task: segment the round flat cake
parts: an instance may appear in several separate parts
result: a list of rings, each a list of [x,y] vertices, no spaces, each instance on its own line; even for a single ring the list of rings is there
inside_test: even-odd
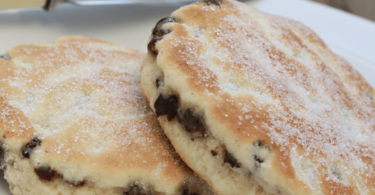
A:
[[[211,194],[204,182],[197,177],[193,173],[179,158],[161,129],[155,115],[149,107],[141,92],[139,70],[145,54],[122,46],[81,36],[67,36],[59,38],[54,44],[40,44],[20,45],[10,50],[8,54],[0,59],[0,140],[2,144],[3,156],[2,166],[11,191],[15,195],[55,194],[64,195],[85,195],[89,194],[108,195],[154,195],[169,194],[178,195]]]
[[[204,0],[181,8],[172,13],[170,17],[160,20],[153,30],[148,46],[148,53],[143,63],[141,73],[142,92],[150,101],[151,107],[155,112],[165,133],[180,156],[217,194],[227,195],[236,194],[309,195],[350,195],[359,194],[366,195],[375,194],[375,92],[360,74],[350,66],[346,60],[332,53],[322,40],[310,29],[297,21],[265,13],[233,0]]]

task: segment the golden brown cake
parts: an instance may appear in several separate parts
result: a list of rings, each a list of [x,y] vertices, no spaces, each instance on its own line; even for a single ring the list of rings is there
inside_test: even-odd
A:
[[[154,28],[148,46],[149,51],[143,63],[141,74],[142,92],[150,101],[164,131],[183,160],[218,194],[244,194],[315,195],[319,194],[332,195],[375,194],[375,92],[361,75],[349,65],[347,61],[331,52],[320,38],[311,30],[299,22],[265,13],[233,0],[207,0],[183,7],[172,13],[171,17],[160,20]]]
[[[2,166],[11,191],[14,195],[54,195],[82,195],[92,194],[105,195],[154,195],[169,194],[173,195],[208,194],[207,188],[178,157],[163,133],[156,118],[142,94],[140,86],[140,66],[145,54],[122,46],[81,36],[66,36],[58,39],[54,44],[42,44],[20,45],[10,50],[7,57],[0,59],[0,141],[5,152]]]

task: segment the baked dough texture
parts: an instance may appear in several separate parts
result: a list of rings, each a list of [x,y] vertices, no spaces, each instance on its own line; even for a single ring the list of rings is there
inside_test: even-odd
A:
[[[16,195],[68,195],[94,194],[103,195],[141,195],[181,194],[186,195],[195,194],[210,194],[207,188],[180,159],[163,133],[156,118],[141,92],[139,70],[145,54],[122,46],[82,36],[66,36],[60,38],[53,44],[39,44],[21,45],[9,50],[8,59],[0,59],[0,139],[4,153],[3,166],[5,177],[9,184],[11,192]]]
[[[320,194],[331,195],[375,194],[375,94],[373,89],[357,71],[352,68],[346,60],[332,53],[322,40],[310,29],[297,21],[265,13],[233,0],[208,0],[183,7],[172,13],[171,17],[164,19],[157,23],[148,45],[149,51],[142,65],[141,74],[142,92],[150,101],[164,131],[183,160],[218,194],[251,194],[312,195]]]

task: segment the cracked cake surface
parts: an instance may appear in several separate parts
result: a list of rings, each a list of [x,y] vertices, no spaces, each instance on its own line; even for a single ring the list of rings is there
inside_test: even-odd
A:
[[[375,113],[374,90],[357,71],[353,69],[347,61],[331,52],[322,40],[310,29],[297,21],[265,13],[233,0],[207,0],[185,6],[172,13],[170,17],[162,19],[154,28],[148,46],[149,51],[143,62],[141,73],[142,92],[150,102],[152,108],[157,114],[163,130],[183,160],[218,194],[281,194],[285,195],[342,194],[375,194]]]
[[[162,131],[155,115],[149,107],[141,92],[139,70],[145,54],[122,46],[82,36],[67,36],[59,38],[54,44],[34,44],[17,46],[10,50],[6,57],[0,59],[0,139],[4,153],[3,169],[12,193],[17,195],[30,194],[70,194],[155,195],[210,194],[206,185],[181,161]]]

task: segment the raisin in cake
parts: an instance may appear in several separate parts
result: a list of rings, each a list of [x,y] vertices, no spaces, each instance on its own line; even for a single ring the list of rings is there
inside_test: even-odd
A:
[[[178,157],[160,128],[156,116],[149,107],[141,92],[139,70],[145,54],[122,46],[80,36],[66,36],[58,39],[54,44],[40,44],[20,45],[10,50],[7,56],[0,60],[0,139],[4,153],[3,168],[12,193],[18,195],[29,194],[68,195],[91,194],[110,195],[173,194],[180,195],[201,194],[210,194],[207,188]]]
[[[150,101],[164,131],[183,160],[218,194],[258,194],[303,195],[323,194],[327,195],[360,194],[364,195],[375,194],[375,92],[361,75],[349,65],[347,61],[331,52],[324,43],[311,29],[296,21],[265,13],[233,0],[207,0],[183,7],[172,13],[171,17],[162,19],[156,24],[148,45],[148,53],[142,65],[141,80],[143,93]]]

